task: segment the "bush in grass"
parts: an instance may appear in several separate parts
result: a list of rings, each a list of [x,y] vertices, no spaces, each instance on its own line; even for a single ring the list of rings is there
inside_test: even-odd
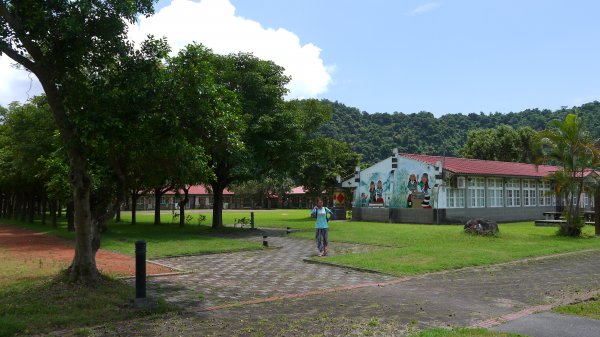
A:
[[[206,220],[206,216],[201,214],[199,214],[198,219],[198,225],[201,226]]]
[[[250,223],[250,219],[243,217],[244,218],[234,219],[234,228],[236,225],[240,225],[242,228]]]
[[[479,219],[471,219],[466,223],[463,230],[467,233],[482,235],[489,236],[493,236],[497,234],[499,230],[497,223],[493,220],[486,219],[482,219],[478,218]]]

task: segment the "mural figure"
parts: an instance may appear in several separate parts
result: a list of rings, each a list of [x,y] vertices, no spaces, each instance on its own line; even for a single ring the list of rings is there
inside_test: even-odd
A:
[[[377,183],[376,194],[376,202],[381,203],[385,202],[384,201],[383,196],[383,187],[382,182],[380,179]]]
[[[431,208],[430,202],[431,192],[430,193],[431,188],[429,185],[428,178],[428,174],[424,172],[418,185],[419,187],[419,192],[422,192],[424,196],[422,204],[423,209],[424,208]]]
[[[376,196],[375,185],[374,181],[371,181],[369,189],[369,201],[372,202],[376,202]]]
[[[416,192],[418,188],[418,185],[417,180],[415,174],[411,174],[407,185],[409,192],[407,200],[407,207],[410,208],[412,207],[412,193]]]
[[[365,207],[368,206],[368,202],[366,193],[362,192],[364,193],[361,193],[361,207]]]

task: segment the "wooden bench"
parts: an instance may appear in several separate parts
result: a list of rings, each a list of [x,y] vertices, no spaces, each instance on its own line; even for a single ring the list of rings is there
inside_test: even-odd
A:
[[[546,219],[542,220],[534,220],[535,226],[557,226],[563,223],[566,223],[566,220],[561,219],[557,220],[548,220]],[[588,225],[594,225],[596,224],[592,221],[586,221],[585,224]]]

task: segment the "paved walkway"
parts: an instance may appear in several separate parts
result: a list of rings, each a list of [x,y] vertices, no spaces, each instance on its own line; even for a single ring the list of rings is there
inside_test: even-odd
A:
[[[148,281],[149,294],[166,298],[170,302],[180,305],[190,310],[201,311],[228,304],[310,292],[335,288],[357,286],[393,280],[395,277],[378,274],[361,272],[332,266],[308,263],[302,261],[316,254],[316,245],[310,240],[282,237],[282,232],[268,231],[268,241],[270,249],[256,251],[170,258],[155,260],[162,264],[192,272],[184,275],[152,278]],[[330,243],[331,254],[340,254],[364,251],[373,247],[341,243]],[[262,235],[250,239],[262,242]]]
[[[600,260],[598,251],[589,251],[486,267],[428,274],[410,278],[399,278],[301,262],[303,258],[315,254],[313,241],[281,237],[269,238],[270,245],[282,247],[263,251],[184,257],[159,260],[164,264],[190,270],[190,274],[150,279],[149,293],[162,296],[169,301],[183,306],[187,311],[156,319],[138,320],[132,325],[109,326],[96,329],[96,335],[198,336],[270,335],[293,336],[318,335],[361,335],[366,332],[378,336],[403,336],[418,328],[453,326],[466,326],[499,327],[504,320],[513,320],[540,310],[547,310],[554,303],[566,301],[574,296],[585,297],[600,288]],[[360,250],[362,246],[332,243],[332,253]]]

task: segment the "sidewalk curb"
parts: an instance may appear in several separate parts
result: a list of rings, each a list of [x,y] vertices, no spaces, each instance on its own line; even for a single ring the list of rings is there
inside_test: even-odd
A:
[[[519,311],[503,315],[499,317],[478,322],[470,326],[474,328],[490,328],[540,312],[549,311],[554,308],[559,306],[580,303],[591,299],[600,295],[600,290],[595,290],[557,300],[553,303],[529,307]]]

